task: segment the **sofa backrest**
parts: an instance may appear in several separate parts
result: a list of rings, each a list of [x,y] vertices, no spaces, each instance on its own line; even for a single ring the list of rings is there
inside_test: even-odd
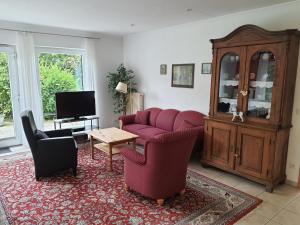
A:
[[[179,128],[182,122],[185,120],[189,122],[195,126],[204,126],[204,119],[205,115],[199,112],[190,110],[189,111],[185,111],[179,112],[175,119],[173,129],[174,131],[178,129],[176,128]]]
[[[150,111],[150,113],[149,124],[154,127],[156,127],[156,120],[158,115],[161,110],[160,108],[156,108],[152,107],[154,108],[150,108],[145,111]]]
[[[178,110],[174,109],[167,109],[165,110],[161,110],[158,115],[156,121],[156,127],[161,129],[169,131],[173,131],[174,122],[176,117],[179,112]]]
[[[150,111],[149,125],[155,127],[169,131],[173,131],[177,130],[178,127],[180,127],[181,123],[185,120],[189,122],[195,126],[204,126],[204,119],[205,115],[199,112],[191,110],[185,111],[181,111],[181,112],[175,109],[169,109],[161,110],[163,109],[153,107],[153,108],[146,109],[146,111]]]

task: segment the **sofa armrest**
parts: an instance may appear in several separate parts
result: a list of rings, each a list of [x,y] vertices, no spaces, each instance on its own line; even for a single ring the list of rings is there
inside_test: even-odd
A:
[[[45,132],[50,138],[55,137],[71,136],[72,136],[72,132],[71,129],[60,129],[62,130],[57,130],[45,131]]]
[[[121,116],[119,117],[120,129],[122,129],[124,125],[133,124],[135,120],[135,114],[131,114],[133,115],[127,115]]]
[[[146,159],[145,155],[142,154],[138,152],[132,148],[128,147],[125,147],[121,149],[121,154],[127,159],[133,162],[138,164],[143,165],[146,163]]]

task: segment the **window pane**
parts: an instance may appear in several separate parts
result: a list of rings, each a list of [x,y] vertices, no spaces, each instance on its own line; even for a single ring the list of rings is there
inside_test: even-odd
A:
[[[2,139],[11,138],[15,136],[15,133],[13,121],[13,113],[12,108],[11,89],[9,73],[9,58],[7,53],[5,52],[0,52],[0,139]]]
[[[224,55],[221,62],[220,75],[219,95],[218,102],[218,112],[231,113],[235,111],[236,111],[237,103],[238,88],[239,80],[239,73],[240,61],[239,56],[234,53],[226,53],[228,54]]]
[[[42,100],[44,113],[45,123],[45,129],[53,129],[53,119],[55,116],[56,111],[55,104],[55,93],[59,92],[70,91],[79,91],[83,90],[83,82],[82,59],[82,55],[63,54],[51,53],[41,53],[39,57],[39,62],[41,86]]]
[[[274,56],[271,52],[265,51],[260,51],[253,55],[251,59],[250,70],[250,75],[249,94],[247,116],[250,117],[257,117],[266,119],[270,119],[272,97],[273,83],[276,73],[276,61]]]

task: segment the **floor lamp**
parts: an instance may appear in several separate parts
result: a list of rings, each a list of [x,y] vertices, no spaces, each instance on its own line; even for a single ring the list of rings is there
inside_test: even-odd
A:
[[[119,82],[117,86],[116,85],[116,90],[121,93],[126,94],[128,94],[128,85],[122,82]],[[131,87],[129,87],[129,98],[130,110],[130,114],[132,113],[131,106]],[[126,109],[125,107],[124,115],[126,115]],[[122,99],[122,103],[124,106],[124,102]]]

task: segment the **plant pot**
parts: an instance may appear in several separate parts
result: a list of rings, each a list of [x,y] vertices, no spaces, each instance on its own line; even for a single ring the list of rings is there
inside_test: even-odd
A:
[[[5,115],[4,114],[0,114],[0,126],[3,126],[4,125],[4,121]]]

